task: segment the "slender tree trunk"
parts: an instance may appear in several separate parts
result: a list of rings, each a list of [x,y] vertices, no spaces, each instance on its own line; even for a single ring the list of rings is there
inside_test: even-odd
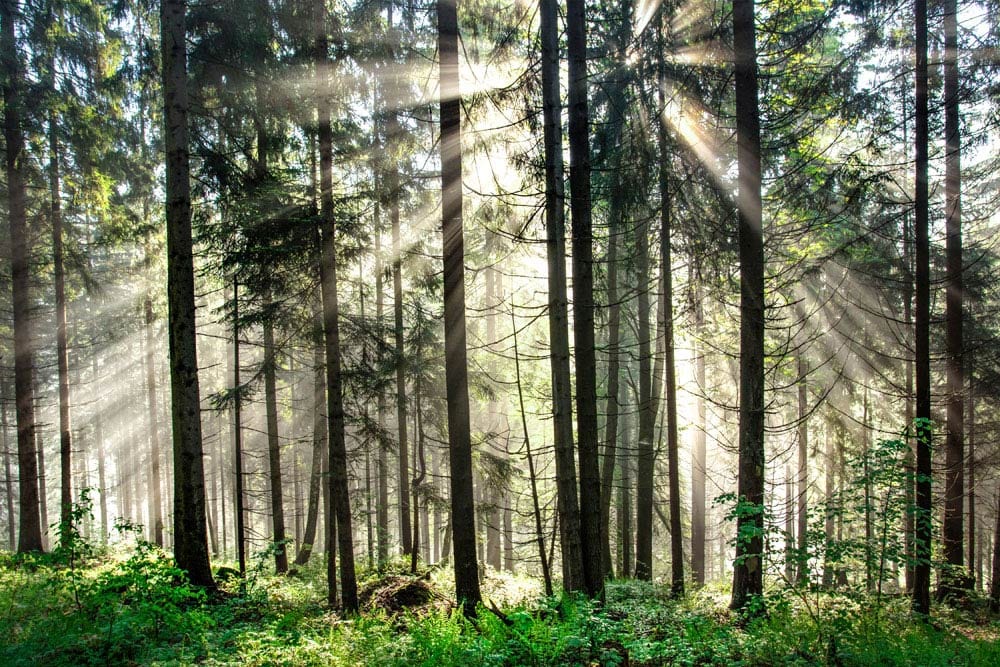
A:
[[[621,568],[619,574],[620,578],[627,578],[635,575],[635,560],[633,519],[634,515],[631,494],[633,475],[633,459],[631,445],[632,423],[624,425],[622,436],[622,444],[619,455],[619,467],[621,471],[620,494],[620,512],[618,518],[622,556]]]
[[[96,396],[93,418],[94,424],[94,437],[96,442],[98,470],[98,483],[100,496],[99,509],[99,516],[101,528],[101,544],[106,544],[109,533],[108,516],[108,488],[107,484],[106,455],[104,429],[104,420],[101,396]],[[99,372],[98,353],[95,349],[92,359],[92,381],[95,386],[101,386],[101,381]]]
[[[64,540],[70,523],[73,499],[72,486],[72,434],[70,418],[70,403],[68,357],[67,312],[65,290],[65,276],[63,256],[63,224],[61,206],[60,161],[57,118],[56,110],[50,110],[48,117],[50,210],[50,221],[52,229],[53,264],[55,297],[56,341],[57,362],[61,476],[60,480],[61,500],[60,522],[61,532],[60,539]],[[54,79],[50,83],[50,92],[55,96]],[[54,58],[49,65],[55,70]]]
[[[384,568],[388,560],[390,536],[389,532],[388,455],[388,448],[384,432],[384,417],[386,409],[384,392],[380,387],[377,398],[377,406],[379,433],[377,468],[377,501],[376,506],[377,556],[378,568]],[[376,231],[375,238],[376,272],[376,328],[379,345],[378,352],[380,364],[383,346],[383,325],[384,303],[382,260],[380,242],[381,234]]]
[[[600,479],[596,393],[596,356],[595,352],[593,278],[593,237],[591,216],[590,169],[589,146],[585,1],[581,0],[567,0],[566,24],[569,86],[568,106],[569,110],[568,133],[570,156],[570,203],[572,226],[572,259],[574,315],[573,320],[580,497],[589,499],[580,505],[580,530],[584,586],[591,597],[602,595],[604,576],[601,557],[600,514]]]
[[[929,308],[930,304],[928,192],[928,73],[927,50],[927,0],[915,0],[915,47],[916,51],[915,116],[915,289],[916,429],[916,500],[914,584],[912,593],[914,612],[927,616],[930,610],[932,488],[931,490],[931,441],[932,437],[929,347]]]
[[[573,457],[572,390],[570,373],[565,234],[565,206],[561,122],[558,4],[557,0],[540,0],[540,32],[542,56],[543,119],[545,154],[545,196],[546,250],[548,265],[550,359],[552,382],[554,442],[556,463],[557,500],[564,590],[575,591],[584,588],[583,560],[580,527],[580,515],[575,462]]]
[[[426,476],[425,441],[423,430],[423,419],[421,403],[422,394],[421,385],[421,376],[417,374],[414,389],[415,403],[415,435],[417,439],[417,470],[413,479],[412,487],[413,511],[413,538],[411,554],[411,574],[417,574],[418,556],[422,547],[421,536],[421,513],[420,492]],[[423,524],[426,533],[426,520]]]
[[[904,466],[905,476],[904,502],[906,508],[904,522],[904,567],[905,589],[907,593],[912,593],[914,580],[915,548],[915,441],[913,437],[914,414],[914,357],[907,351],[905,366],[906,398],[905,403],[905,429],[904,438],[907,444]],[[912,328],[914,323],[912,311],[914,294],[913,261],[910,214],[908,210],[904,212],[903,225],[903,256],[905,281],[904,312],[905,327]],[[906,125],[904,122],[904,142]]]
[[[263,325],[264,373],[268,452],[269,485],[273,536],[271,541],[279,545],[275,551],[275,563],[276,573],[281,574],[287,572],[288,566],[287,551],[283,543],[285,539],[285,526],[283,504],[283,491],[280,450],[280,443],[277,407],[276,366],[277,362],[274,342],[273,323],[266,319]],[[270,303],[269,292],[264,299]]]
[[[520,361],[517,337],[517,324],[514,311],[516,306],[512,303],[511,308],[515,369],[515,375],[517,387],[522,430],[523,431],[530,483],[537,544],[546,596],[553,596],[552,579],[546,554],[543,525],[534,461],[531,451],[530,439],[527,424],[520,370]]]
[[[232,372],[233,376],[233,435],[235,482],[234,489],[235,497],[234,508],[236,535],[236,548],[240,574],[243,579],[246,575],[246,517],[244,487],[243,458],[241,374],[239,323],[239,287],[237,279],[233,278],[233,324],[232,328],[233,342]]]
[[[349,612],[357,611],[358,604],[353,545],[353,535],[348,482],[347,459],[341,377],[341,356],[339,334],[339,309],[337,289],[336,225],[333,211],[332,174],[332,132],[327,94],[331,83],[328,72],[321,66],[317,70],[317,98],[320,163],[322,255],[320,266],[320,279],[323,307],[323,324],[326,367],[327,411],[329,442],[328,459],[331,505],[336,514],[336,525],[340,562],[341,596],[343,608]],[[326,7],[317,2],[316,11],[321,19],[316,24],[321,27],[316,46],[317,66],[327,61]],[[328,591],[331,604],[335,595],[335,584],[328,570]]]
[[[475,514],[473,495],[472,455],[467,369],[464,273],[464,241],[463,234],[461,124],[458,47],[459,29],[456,0],[437,0],[438,48],[440,59],[440,100],[444,282],[445,352],[452,519],[456,596],[468,617],[476,615],[476,605],[481,601],[476,553]]]
[[[671,224],[672,209],[670,197],[667,147],[666,124],[661,121],[657,126],[660,158],[658,168],[660,199],[660,264],[662,291],[660,307],[664,356],[667,438],[670,529],[671,533],[671,594],[676,597],[684,596],[684,565],[680,494],[679,449],[678,433],[674,336]],[[667,84],[663,20],[666,16],[666,10],[661,8],[660,53],[658,69],[660,108],[666,106],[665,91]]]
[[[157,392],[155,374],[153,324],[154,320],[151,296],[147,294],[144,300],[145,334],[145,370],[146,380],[151,464],[150,477],[150,506],[149,510],[153,531],[153,540],[158,546],[163,547],[162,496],[160,482],[160,457],[159,430],[157,416]]]
[[[808,364],[801,351],[797,359],[797,388],[798,410],[797,415],[798,423],[797,432],[798,466],[797,526],[798,536],[797,548],[798,554],[797,583],[806,584],[809,578],[808,555],[808,487],[809,483],[808,466],[809,431],[808,426],[808,388],[807,381],[809,373]]]
[[[194,273],[192,245],[187,116],[188,105],[186,53],[185,0],[161,0],[162,81],[164,100],[164,139],[166,155],[166,212],[167,226],[169,337],[174,455],[174,552],[177,565],[187,572],[193,585],[210,587],[214,586],[209,564],[205,512],[205,492],[196,342]]]
[[[834,581],[834,574],[832,564],[829,559],[834,537],[834,524],[835,512],[833,506],[833,501],[835,490],[835,464],[836,458],[831,430],[835,427],[829,422],[826,428],[826,443],[825,464],[826,468],[825,483],[825,502],[826,508],[824,525],[825,547],[825,556],[822,581],[824,588],[832,588]]]
[[[0,420],[0,437],[2,437],[4,467],[5,495],[7,513],[8,543],[9,550],[13,552],[17,545],[16,525],[14,515],[13,481],[9,447],[8,430],[7,403],[9,392],[6,378],[0,382]]]
[[[976,507],[976,498],[975,423],[975,390],[974,379],[969,372],[968,399],[968,421],[967,425],[968,447],[968,542],[967,548],[969,573],[974,577],[973,584],[977,587],[981,587],[982,583],[976,567],[977,542]]]
[[[944,0],[944,88],[946,152],[945,157],[946,273],[946,365],[947,387],[947,430],[945,446],[945,509],[942,535],[944,560],[954,569],[945,571],[941,579],[940,598],[971,587],[961,569],[963,565],[964,435],[963,268],[961,223],[961,135],[960,131],[957,0]]]
[[[639,398],[638,471],[636,490],[636,541],[635,578],[647,580],[652,579],[654,481],[655,453],[654,444],[656,415],[658,404],[653,395],[651,352],[651,335],[649,294],[651,282],[649,266],[648,227],[646,222],[642,221],[636,227],[636,271],[638,278]]]
[[[692,455],[692,547],[691,562],[692,576],[696,585],[703,586],[706,580],[706,478],[707,452],[707,415],[705,395],[706,389],[706,354],[704,314],[704,292],[701,282],[700,271],[695,263],[690,280],[694,288],[694,301],[693,305],[695,334],[699,342],[695,360],[695,379],[697,387],[697,423],[694,430],[694,445]]]
[[[5,74],[3,79],[4,129],[6,152],[6,181],[11,243],[11,277],[13,312],[16,417],[17,426],[19,493],[19,521],[18,552],[24,553],[43,550],[39,506],[39,484],[35,437],[35,417],[32,378],[32,342],[30,304],[30,265],[29,232],[26,214],[25,159],[23,130],[21,123],[22,72],[15,35],[15,18],[20,12],[18,0],[3,0],[0,4],[0,56]]]
[[[731,608],[744,610],[752,598],[763,595],[763,579],[764,435],[764,263],[761,188],[760,124],[758,106],[758,83],[753,0],[734,0],[733,9],[739,187],[738,202],[741,298],[740,375],[740,426],[739,430],[738,499],[745,506],[737,520],[737,536],[751,532],[752,537],[737,539]]]
[[[608,319],[608,339],[607,396],[605,414],[605,442],[602,473],[601,518],[602,550],[603,570],[606,577],[613,574],[611,551],[610,510],[617,456],[617,446],[620,381],[620,359],[619,355],[621,310],[618,293],[618,236],[621,232],[621,213],[619,190],[619,186],[612,195],[611,210],[609,217],[609,245],[607,277],[609,310]]]
[[[326,385],[325,386],[324,353],[323,347],[317,343],[314,347],[313,376],[313,400],[312,457],[308,493],[305,530],[300,549],[295,560],[296,565],[305,565],[311,556],[316,538],[319,509],[320,484],[322,477],[322,458],[327,445],[327,436],[326,417],[324,409]],[[318,336],[322,328],[322,315],[318,307],[313,318],[313,326]]]

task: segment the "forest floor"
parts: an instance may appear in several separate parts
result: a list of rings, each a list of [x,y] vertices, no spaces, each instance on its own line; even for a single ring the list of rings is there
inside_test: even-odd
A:
[[[468,621],[454,610],[446,567],[414,578],[400,570],[387,574],[366,573],[361,582],[363,613],[347,619],[326,609],[325,569],[320,557],[292,576],[270,577],[271,559],[259,558],[243,592],[231,578],[211,597],[184,584],[169,560],[147,545],[129,553],[77,554],[71,559],[43,556],[25,561],[0,552],[0,665],[350,665],[498,666],[503,665],[893,665],[1000,665],[1000,619],[989,615],[982,601],[972,601],[960,609],[936,606],[930,624],[913,620],[907,599],[777,590],[767,595],[767,614],[748,622],[727,610],[728,591],[711,585],[679,601],[669,600],[666,587],[635,581],[609,582],[604,605],[573,598],[545,598],[537,581],[504,575],[484,579],[484,596],[498,612],[482,609],[478,620]]]

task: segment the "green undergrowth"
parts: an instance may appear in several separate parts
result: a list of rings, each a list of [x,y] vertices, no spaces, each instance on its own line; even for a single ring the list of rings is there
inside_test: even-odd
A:
[[[263,573],[270,560],[262,558],[243,591],[231,580],[214,596],[192,588],[158,549],[139,540],[125,552],[49,555],[24,560],[0,553],[0,665],[344,665],[511,666],[525,665],[1000,665],[1000,625],[974,604],[963,610],[936,607],[931,624],[914,620],[904,599],[877,600],[813,592],[774,591],[766,600],[767,613],[753,621],[739,618],[726,609],[727,591],[712,586],[674,602],[659,585],[630,581],[609,582],[604,604],[571,597],[545,598],[534,581],[504,575],[484,580],[485,596],[501,613],[482,608],[477,620],[464,620],[447,598],[450,585],[446,569],[432,571],[415,580],[416,596],[403,571],[363,574],[360,588],[370,593],[362,614],[347,619],[325,608],[324,566],[320,558],[293,575],[279,578]],[[405,589],[415,605],[390,613],[383,604],[395,591]]]

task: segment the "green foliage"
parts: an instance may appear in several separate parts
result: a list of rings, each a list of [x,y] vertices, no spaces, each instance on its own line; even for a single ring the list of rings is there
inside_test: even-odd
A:
[[[339,665],[500,667],[530,665],[826,665],[991,665],[1000,662],[999,624],[953,611],[936,614],[937,626],[912,622],[906,599],[891,599],[876,623],[865,600],[825,591],[815,594],[823,624],[816,623],[815,611],[788,590],[771,594],[767,615],[741,626],[725,606],[729,591],[709,586],[681,601],[670,599],[668,590],[648,582],[608,582],[605,604],[573,596],[537,598],[505,608],[501,616],[481,607],[478,619],[468,620],[457,609],[410,610],[394,616],[378,609],[345,621],[325,609],[324,566],[319,558],[294,577],[259,576],[253,598],[225,594],[210,599],[188,585],[167,557],[135,536],[135,526],[119,522],[119,534],[134,539],[134,552],[123,558],[110,553],[90,559],[81,570],[80,610],[73,604],[65,567],[52,559],[29,562],[0,557],[0,664],[88,665],[92,664]]]

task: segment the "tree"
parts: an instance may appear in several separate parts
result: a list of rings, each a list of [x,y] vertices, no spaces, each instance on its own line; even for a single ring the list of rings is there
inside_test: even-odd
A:
[[[340,558],[341,598],[343,609],[353,612],[357,610],[358,602],[353,547],[353,536],[347,470],[347,457],[345,435],[345,419],[342,396],[336,237],[337,231],[334,213],[332,169],[333,159],[329,98],[331,84],[328,57],[327,14],[325,4],[317,2],[315,8],[318,31],[316,42],[316,61],[318,132],[320,160],[320,217],[322,250],[319,268],[322,304],[327,399],[329,495],[331,512],[326,513],[328,524],[332,527],[335,517],[337,544]],[[333,578],[333,546],[329,543],[330,560],[328,564],[328,602],[333,605],[336,590]],[[328,529],[328,535],[333,536],[332,529]]]
[[[11,241],[11,279],[13,310],[16,418],[17,428],[19,485],[19,521],[18,552],[25,553],[43,550],[39,511],[38,468],[35,445],[35,418],[29,284],[29,232],[26,210],[25,162],[27,158],[21,117],[23,77],[15,34],[15,18],[19,13],[18,0],[1,0],[0,5],[0,56],[3,60],[4,133],[6,148],[6,172]]]
[[[564,590],[571,591],[582,589],[584,584],[579,503],[577,492],[576,467],[573,457],[572,395],[569,356],[565,231],[564,189],[559,72],[559,47],[558,2],[554,0],[540,0],[540,33],[542,56],[543,122],[545,169],[545,199],[546,255],[548,264],[549,352],[552,383],[552,405],[557,485],[557,496]]]
[[[580,505],[580,531],[584,583],[588,594],[594,597],[602,595],[604,574],[601,555],[600,516],[600,478],[596,386],[596,363],[594,325],[593,268],[593,241],[590,180],[591,172],[588,118],[586,21],[584,0],[568,0],[566,20],[569,86],[568,103],[569,110],[568,133],[570,156],[570,203],[572,227],[573,317],[580,497],[590,499]]]
[[[915,402],[916,442],[916,495],[914,547],[915,565],[912,591],[913,611],[925,616],[930,613],[931,543],[931,514],[932,510],[931,481],[931,442],[932,438],[929,346],[929,319],[930,315],[929,270],[928,134],[927,0],[914,0],[915,33],[915,191],[914,208],[915,230],[915,302],[914,309],[916,398]]]
[[[192,583],[197,586],[214,587],[209,561],[205,506],[205,490],[195,323],[195,302],[188,136],[188,109],[185,0],[163,0],[161,4],[162,86],[164,98],[164,140],[166,167],[166,199],[169,332],[174,478],[174,553],[178,567],[186,571]]]
[[[957,12],[957,0],[944,0],[944,88],[946,153],[945,158],[946,272],[946,316],[947,417],[945,493],[945,513],[943,525],[943,549],[945,561],[954,569],[942,577],[940,595],[944,596],[969,587],[968,577],[956,571],[963,566],[964,434],[964,362],[963,335],[963,274],[961,188],[961,149]]]
[[[753,0],[735,0],[733,4],[738,178],[738,235],[740,266],[740,395],[736,554],[731,605],[732,609],[745,609],[753,598],[763,594],[764,464],[764,260],[761,185],[760,121],[758,103],[758,81]]]
[[[447,411],[452,523],[456,595],[467,616],[476,616],[476,607],[481,601],[477,560],[467,364],[465,310],[461,129],[461,94],[459,84],[458,40],[459,35],[456,0],[437,0],[438,48],[440,62],[440,115],[444,284],[445,367],[447,395]]]

